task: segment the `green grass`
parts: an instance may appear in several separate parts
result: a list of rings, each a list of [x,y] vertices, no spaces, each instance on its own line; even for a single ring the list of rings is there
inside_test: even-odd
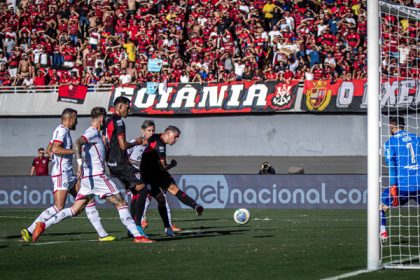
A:
[[[41,210],[23,210],[1,209],[0,214],[0,279],[7,279],[187,279],[320,279],[366,268],[366,210],[277,210],[251,209],[252,219],[248,224],[240,226],[234,223],[232,218],[233,210],[206,210],[203,216],[197,218],[192,210],[173,210],[174,223],[186,231],[173,240],[163,236],[162,224],[156,210],[149,211],[149,226],[146,231],[157,242],[153,244],[134,244],[131,240],[126,238],[126,232],[114,210],[100,210],[104,226],[110,234],[117,236],[120,240],[115,242],[103,243],[92,241],[97,239],[96,234],[84,216],[63,222],[49,229],[40,238],[36,245],[20,242],[20,230],[29,225]],[[419,271],[382,270],[378,272],[359,275],[350,279],[418,279]]]

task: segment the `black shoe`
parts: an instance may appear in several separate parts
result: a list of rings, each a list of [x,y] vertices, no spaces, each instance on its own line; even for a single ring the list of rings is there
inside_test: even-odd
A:
[[[199,205],[198,204],[195,208],[195,209],[197,216],[201,216],[204,210],[203,206]]]

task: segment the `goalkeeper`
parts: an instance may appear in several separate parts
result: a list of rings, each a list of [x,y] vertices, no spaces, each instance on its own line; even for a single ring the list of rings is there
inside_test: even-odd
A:
[[[411,198],[419,203],[420,175],[419,167],[420,155],[420,139],[415,135],[404,130],[404,118],[400,117],[391,117],[389,120],[389,125],[391,136],[384,145],[385,157],[386,163],[389,169],[389,188],[385,189],[382,194],[381,215],[381,225],[380,232],[382,241],[388,240],[388,234],[386,230],[386,217],[385,212],[391,207],[397,207],[400,205],[405,205]]]

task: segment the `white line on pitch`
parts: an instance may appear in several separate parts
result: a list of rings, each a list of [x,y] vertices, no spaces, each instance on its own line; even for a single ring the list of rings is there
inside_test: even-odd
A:
[[[39,246],[48,245],[57,244],[73,242],[100,242],[97,240],[69,240],[65,241],[55,241],[39,243],[34,243],[28,244],[31,246]]]
[[[347,273],[346,273],[339,275],[331,277],[320,279],[323,280],[333,280],[342,279],[359,275],[365,273],[372,272],[374,272],[366,269],[362,270],[360,270]]]

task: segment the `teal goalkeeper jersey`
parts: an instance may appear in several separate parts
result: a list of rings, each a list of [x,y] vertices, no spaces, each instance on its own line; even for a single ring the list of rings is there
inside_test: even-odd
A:
[[[389,170],[390,186],[397,185],[401,190],[408,191],[415,191],[420,189],[420,173],[419,169],[420,155],[420,142],[418,137],[414,134],[408,133],[402,130],[389,138],[384,145],[385,151],[385,157]]]

